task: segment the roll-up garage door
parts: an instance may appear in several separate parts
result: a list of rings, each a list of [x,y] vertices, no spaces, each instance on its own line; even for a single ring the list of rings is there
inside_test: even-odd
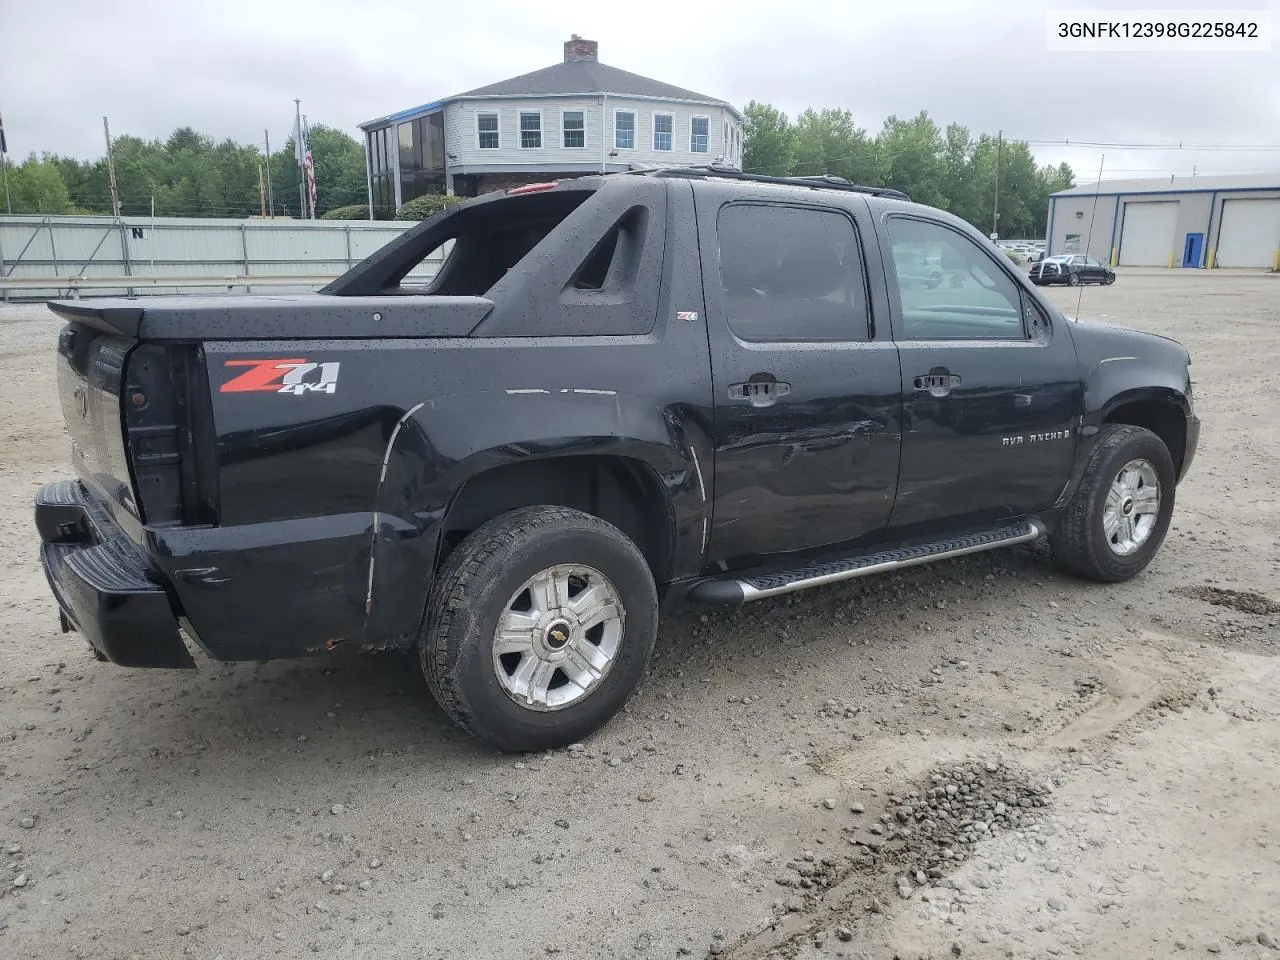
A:
[[[1120,265],[1143,266],[1168,266],[1169,258],[1174,251],[1174,233],[1179,205],[1177,201],[1161,201],[1157,202],[1128,202],[1124,204],[1122,233],[1118,261]]]
[[[1222,222],[1214,264],[1220,267],[1272,267],[1280,244],[1280,200],[1239,199],[1223,201]]]

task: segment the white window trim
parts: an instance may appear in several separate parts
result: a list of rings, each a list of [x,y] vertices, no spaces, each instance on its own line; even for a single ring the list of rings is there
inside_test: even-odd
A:
[[[689,117],[690,122],[689,129],[689,153],[711,153],[711,117],[707,115],[700,115],[694,114]],[[694,121],[701,119],[707,121],[706,146],[706,151],[695,151],[693,141],[694,135]]]
[[[562,149],[569,150],[584,150],[587,148],[586,137],[586,121],[587,111],[583,108],[561,108],[561,115],[560,145]],[[565,116],[569,113],[577,113],[581,114],[583,123],[582,131],[583,135],[583,143],[581,147],[570,147],[565,144]]]
[[[502,148],[501,125],[501,116],[499,110],[485,110],[476,112],[474,120],[475,130],[475,142],[477,150],[499,150]],[[497,128],[496,132],[498,139],[498,143],[497,147],[491,148],[482,147],[480,139],[481,134],[479,123],[481,117],[492,116],[496,118],[497,122]]]
[[[613,131],[612,129],[613,150],[626,150],[633,151],[637,149],[635,141],[638,134],[638,112],[633,108],[614,108],[613,113]],[[630,114],[633,119],[632,129],[633,137],[633,143],[631,147],[622,147],[617,144],[617,135],[618,131],[617,122],[619,114]]]
[[[650,148],[652,152],[659,153],[675,153],[676,134],[675,113],[666,111],[654,111],[651,115],[651,125]],[[659,117],[669,117],[671,120],[671,150],[662,150],[658,148],[656,137],[657,133],[656,122]]]
[[[517,112],[517,127],[518,147],[522,150],[528,150],[543,149],[546,145],[546,133],[543,112],[542,108],[530,109],[521,108]],[[535,114],[539,117],[539,147],[525,147],[523,140],[522,120],[524,116]]]

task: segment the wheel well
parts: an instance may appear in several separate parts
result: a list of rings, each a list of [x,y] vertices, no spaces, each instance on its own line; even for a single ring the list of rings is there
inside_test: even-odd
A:
[[[658,479],[644,462],[616,456],[571,456],[505,465],[483,472],[467,481],[451,502],[444,521],[439,562],[470,532],[494,517],[520,507],[545,504],[578,509],[615,525],[640,548],[660,589],[669,577],[672,545],[671,518],[668,500]]]
[[[1108,414],[1103,423],[1126,424],[1145,428],[1156,434],[1168,448],[1175,467],[1175,473],[1180,473],[1185,452],[1185,432],[1186,418],[1184,412],[1174,403],[1163,400],[1141,400],[1123,404]]]

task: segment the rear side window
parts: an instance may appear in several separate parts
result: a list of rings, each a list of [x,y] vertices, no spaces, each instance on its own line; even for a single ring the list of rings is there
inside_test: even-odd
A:
[[[740,203],[724,206],[718,218],[720,280],[727,323],[734,334],[746,341],[866,341],[871,336],[865,271],[854,223],[845,215],[836,211],[797,206]]]

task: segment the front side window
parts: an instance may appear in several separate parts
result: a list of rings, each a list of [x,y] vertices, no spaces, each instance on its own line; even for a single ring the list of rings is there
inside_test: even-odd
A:
[[[615,115],[615,149],[635,149],[635,126],[636,114],[631,111],[617,111]]]
[[[868,340],[870,328],[865,271],[854,225],[846,215],[834,211],[803,207],[744,203],[725,206],[718,217],[720,279],[727,323],[734,334],[746,341],[841,342]]]
[[[913,340],[1026,340],[1021,293],[1015,283],[973,239],[941,223],[892,216],[888,221],[897,290],[903,321],[903,337]]]
[[[519,119],[520,125],[520,144],[522,149],[533,149],[542,147],[541,113],[536,111],[521,111]]]
[[[583,111],[564,111],[563,116],[563,147],[570,149],[585,148],[585,119]]]
[[[477,144],[479,149],[498,149],[500,145],[500,139],[497,113],[479,113],[477,117]]]
[[[710,119],[706,117],[691,117],[690,151],[694,153],[709,153],[709,129]]]
[[[671,151],[673,147],[673,116],[669,114],[654,114],[653,121],[653,150],[658,151]]]

